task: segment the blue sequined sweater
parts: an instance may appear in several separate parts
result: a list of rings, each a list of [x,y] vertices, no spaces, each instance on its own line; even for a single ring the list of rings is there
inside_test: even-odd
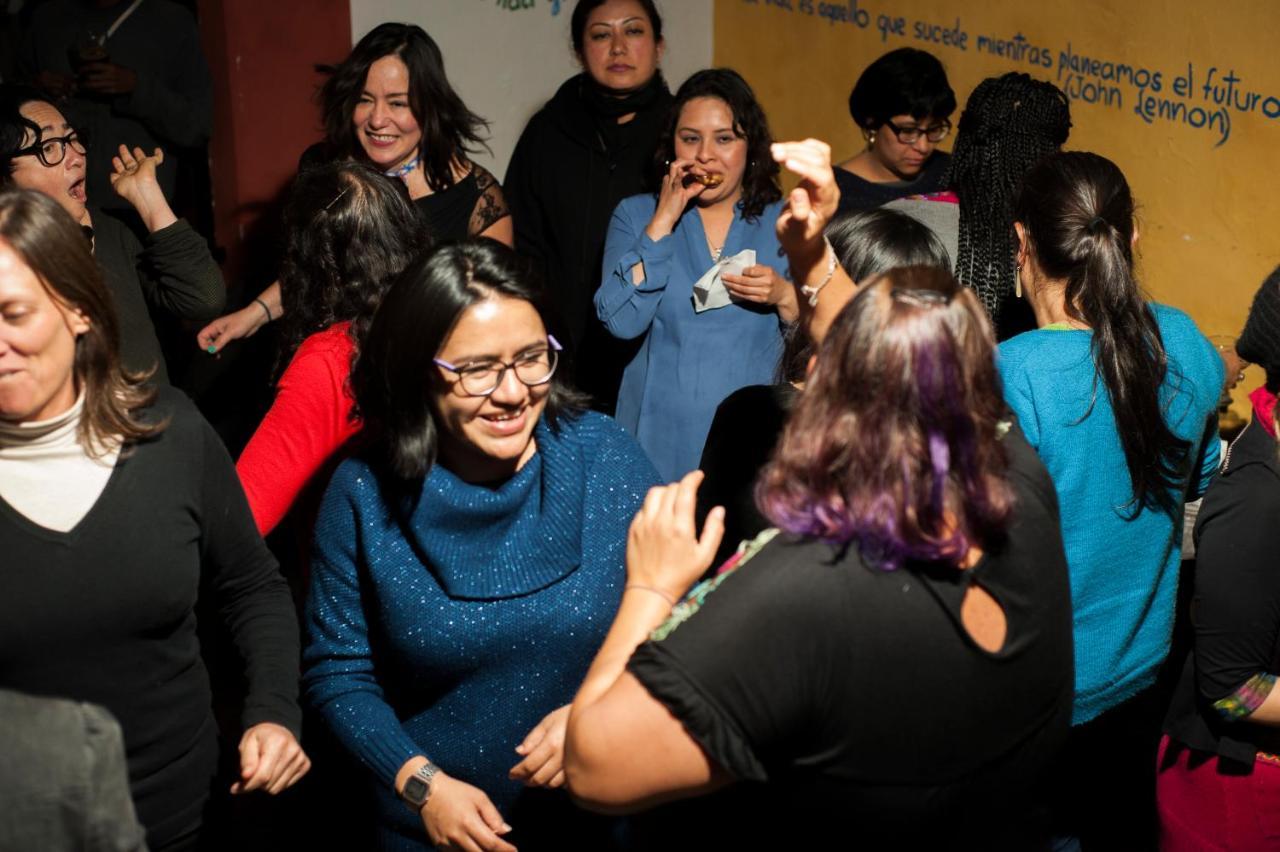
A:
[[[399,523],[380,495],[375,475],[365,462],[353,458],[340,466],[326,492],[316,525],[312,583],[307,604],[304,684],[307,698],[339,740],[376,775],[384,847],[427,844],[422,823],[393,793],[396,771],[414,755],[426,755],[451,775],[482,789],[506,817],[525,793],[506,773],[520,760],[514,748],[547,713],[571,701],[617,610],[625,577],[625,546],[629,522],[658,476],[634,440],[609,418],[587,413],[562,421],[558,435],[541,422],[534,430],[538,451],[515,476],[497,488],[467,484],[437,464],[426,477],[420,498],[406,523]]]

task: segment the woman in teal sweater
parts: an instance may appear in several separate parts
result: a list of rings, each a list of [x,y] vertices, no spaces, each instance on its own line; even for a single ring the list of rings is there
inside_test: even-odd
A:
[[[560,345],[548,332],[524,267],[513,251],[485,238],[444,245],[411,264],[389,289],[363,340],[351,380],[360,415],[368,426],[367,452],[338,466],[317,517],[308,608],[304,682],[308,698],[341,745],[367,767],[377,794],[377,846],[381,850],[476,849],[496,851],[604,848],[611,825],[574,809],[562,789],[561,752],[569,705],[624,595],[627,527],[658,477],[638,445],[613,420],[581,408],[581,399],[556,374]]]
[[[1007,400],[1053,478],[1058,495],[1073,598],[1076,679],[1073,742],[1060,773],[1059,828],[1084,842],[1129,849],[1153,848],[1155,755],[1162,707],[1152,688],[1168,650],[1173,620],[1184,500],[1201,495],[1218,465],[1218,441],[1203,439],[1222,387],[1223,365],[1215,350],[1183,312],[1146,301],[1134,277],[1132,248],[1136,238],[1132,198],[1123,174],[1112,162],[1091,153],[1053,154],[1027,174],[1015,205],[1018,283],[1035,314],[1038,328],[1001,344],[999,361]]]

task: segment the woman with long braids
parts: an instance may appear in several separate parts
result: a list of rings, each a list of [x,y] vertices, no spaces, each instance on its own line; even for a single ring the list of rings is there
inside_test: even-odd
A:
[[[1034,326],[1015,296],[1015,245],[1012,228],[1012,204],[1021,177],[1042,158],[1059,150],[1068,138],[1071,125],[1068,97],[1056,86],[1018,71],[983,80],[974,90],[965,105],[944,186],[949,192],[895,201],[888,206],[919,218],[936,231],[951,252],[957,279],[977,293],[992,318],[999,340]]]
[[[1184,313],[1146,300],[1134,276],[1134,203],[1122,172],[1111,162],[1090,152],[1052,154],[1027,173],[1012,208],[1017,240],[1016,275],[1040,327],[1001,344],[999,362],[1007,401],[1051,474],[1058,496],[1073,599],[1076,677],[1072,740],[1058,773],[1058,831],[1081,839],[1084,848],[1154,849],[1154,769],[1163,707],[1153,687],[1169,647],[1179,567],[1183,501],[1201,495],[1218,466],[1218,441],[1203,439],[1222,387],[1223,364],[1216,351]]]

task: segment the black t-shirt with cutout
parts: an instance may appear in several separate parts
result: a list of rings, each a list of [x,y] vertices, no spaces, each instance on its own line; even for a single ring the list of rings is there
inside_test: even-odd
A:
[[[1029,837],[1039,834],[1044,777],[1069,728],[1073,684],[1071,603],[1054,484],[1016,427],[1006,439],[1016,505],[1007,543],[967,572],[948,566],[911,565],[893,572],[867,566],[854,546],[841,551],[819,542],[780,535],[709,590],[696,591],[682,609],[698,609],[681,624],[665,626],[636,651],[627,669],[674,714],[714,761],[738,779],[767,784],[775,807],[742,818],[760,821],[759,836],[779,843],[838,836],[910,847],[925,842],[944,842],[946,848],[1028,848]],[[996,654],[982,651],[960,624],[960,605],[970,582],[976,582],[999,603],[1007,621],[1007,641]]]

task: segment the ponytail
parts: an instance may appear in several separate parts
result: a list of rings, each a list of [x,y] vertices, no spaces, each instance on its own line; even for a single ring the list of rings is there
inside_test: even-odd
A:
[[[1040,270],[1050,279],[1065,281],[1065,309],[1068,315],[1093,329],[1092,352],[1097,372],[1108,394],[1133,487],[1133,514],[1150,507],[1172,515],[1178,512],[1190,444],[1176,435],[1165,420],[1160,394],[1169,366],[1157,323],[1133,273],[1134,204],[1124,175],[1111,161],[1092,153],[1074,152],[1050,155],[1026,175],[1015,203],[1015,220],[1022,223]]]

